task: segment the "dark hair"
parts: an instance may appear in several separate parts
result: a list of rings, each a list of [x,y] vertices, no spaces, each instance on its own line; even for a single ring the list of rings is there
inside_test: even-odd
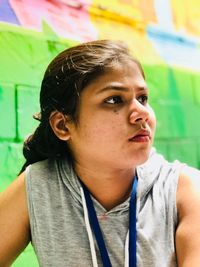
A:
[[[41,111],[37,117],[40,122],[39,126],[31,136],[24,142],[23,153],[26,159],[26,162],[21,171],[22,172],[28,165],[41,160],[53,157],[67,156],[69,159],[73,159],[66,142],[59,139],[54,133],[49,123],[49,118],[51,113],[56,110],[68,115],[76,123],[78,120],[78,104],[81,91],[93,80],[104,73],[108,68],[112,68],[117,62],[123,62],[129,60],[134,61],[140,69],[143,76],[144,74],[140,64],[130,53],[126,45],[121,42],[106,40],[97,40],[75,46],[65,50],[56,56],[48,66],[41,84],[40,99],[40,103]]]

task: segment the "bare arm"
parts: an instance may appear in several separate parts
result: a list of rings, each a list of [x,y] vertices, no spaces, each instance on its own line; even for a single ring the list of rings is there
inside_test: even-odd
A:
[[[179,219],[179,224],[176,233],[176,245],[178,264],[179,267],[200,267],[200,171],[190,170],[185,172],[180,176],[178,188],[177,193],[177,204]]]
[[[26,197],[25,186],[25,176],[23,172],[3,193],[0,193],[0,267],[6,267],[11,265],[11,264],[24,249],[30,241],[30,233],[28,213]]]

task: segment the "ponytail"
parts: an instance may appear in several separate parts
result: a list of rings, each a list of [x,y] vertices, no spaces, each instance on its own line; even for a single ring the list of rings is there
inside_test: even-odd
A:
[[[25,170],[27,166],[36,162],[47,159],[48,158],[53,158],[65,156],[69,156],[68,157],[69,160],[71,158],[69,149],[65,141],[60,140],[54,133],[51,127],[48,123],[41,122],[35,132],[26,139],[23,145],[23,154],[26,160],[26,161],[22,168],[20,172],[21,173]]]

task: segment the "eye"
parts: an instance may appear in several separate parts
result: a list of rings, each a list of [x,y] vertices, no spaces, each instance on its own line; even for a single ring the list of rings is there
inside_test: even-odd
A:
[[[137,99],[140,103],[144,105],[147,104],[148,100],[148,95],[142,95],[137,98]]]
[[[105,103],[109,104],[113,104],[114,105],[123,103],[123,101],[121,97],[119,96],[114,96],[107,98],[105,101]]]

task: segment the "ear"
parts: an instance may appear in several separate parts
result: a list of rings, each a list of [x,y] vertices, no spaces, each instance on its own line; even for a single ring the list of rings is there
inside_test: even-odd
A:
[[[49,119],[49,124],[50,122],[51,127],[55,134],[58,138],[64,141],[66,141],[70,139],[70,134],[69,130],[67,126],[67,122],[70,120],[68,116],[63,114],[62,113],[58,111],[53,111],[55,112],[52,112]]]

